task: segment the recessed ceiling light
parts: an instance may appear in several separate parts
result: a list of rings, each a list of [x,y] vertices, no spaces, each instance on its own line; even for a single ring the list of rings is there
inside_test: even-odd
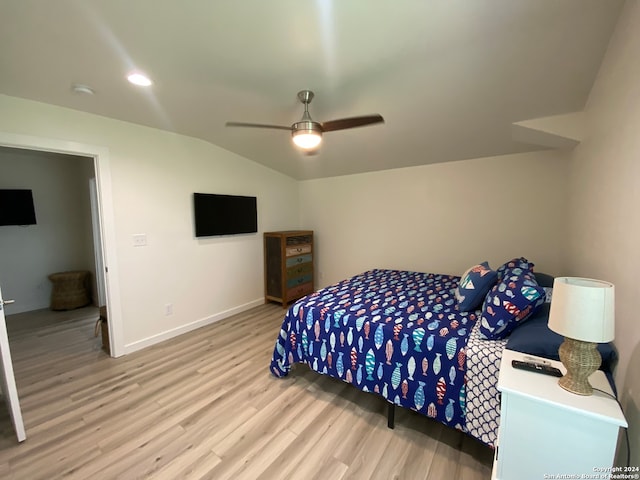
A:
[[[90,87],[86,85],[77,84],[73,84],[71,88],[72,92],[77,94],[92,95],[94,94],[94,90]]]
[[[148,86],[152,85],[152,81],[145,75],[139,72],[133,72],[127,76],[128,81],[133,84],[140,86]]]

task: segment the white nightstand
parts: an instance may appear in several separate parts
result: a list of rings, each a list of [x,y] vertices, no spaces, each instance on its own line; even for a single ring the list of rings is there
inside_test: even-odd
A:
[[[561,363],[504,349],[498,383],[498,389],[501,393],[501,417],[493,470],[492,479],[509,480],[515,479],[524,480],[532,479],[573,478],[559,475],[577,475],[575,478],[590,478],[582,475],[594,475],[613,464],[620,427],[627,427],[627,423],[619,406],[613,398],[595,390],[592,396],[580,396],[566,391],[557,384],[558,378],[533,372],[514,369],[511,365],[512,359],[545,361],[565,372],[565,368]],[[591,386],[613,394],[603,371],[597,371],[590,378]]]

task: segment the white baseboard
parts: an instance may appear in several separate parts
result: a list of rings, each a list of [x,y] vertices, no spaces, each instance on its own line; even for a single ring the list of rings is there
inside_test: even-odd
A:
[[[264,304],[264,297],[224,311],[217,313],[182,326],[152,336],[129,344],[125,345],[124,350],[124,354],[126,355],[145,348],[213,323],[263,304]]]

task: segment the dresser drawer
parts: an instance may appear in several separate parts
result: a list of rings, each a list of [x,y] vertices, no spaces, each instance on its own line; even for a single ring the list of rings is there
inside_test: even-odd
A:
[[[286,269],[286,275],[285,273],[287,279],[297,277],[309,273],[313,273],[313,264],[309,262],[301,264]]]
[[[306,263],[311,263],[312,261],[312,255],[310,254],[305,254],[307,255],[303,255],[287,258],[286,261],[286,266],[287,268]]]
[[[297,236],[291,236],[286,238],[286,246],[306,244],[311,244],[313,240],[313,236],[311,235],[299,235]]]
[[[311,252],[311,245],[308,244],[306,245],[290,246],[286,247],[286,256],[289,257],[309,253]]]
[[[311,282],[312,278],[312,274],[307,274],[302,276],[294,278],[291,278],[287,280],[287,289],[292,288],[294,287],[302,284]]]
[[[306,283],[301,285],[291,288],[287,290],[287,298],[290,302],[290,300],[296,299],[309,294],[313,292],[313,283]]]

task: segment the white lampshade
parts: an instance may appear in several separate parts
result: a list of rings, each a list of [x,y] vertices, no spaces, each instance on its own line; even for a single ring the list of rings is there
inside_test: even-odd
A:
[[[587,342],[600,343],[608,342],[614,340],[614,285],[608,282],[588,278],[570,277],[559,277],[554,280],[553,292],[548,325],[550,329],[566,337]]]

